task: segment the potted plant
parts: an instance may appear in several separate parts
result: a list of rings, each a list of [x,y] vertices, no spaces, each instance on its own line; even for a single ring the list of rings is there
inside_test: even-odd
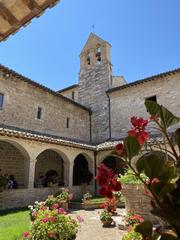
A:
[[[58,177],[54,175],[50,176],[49,176],[47,180],[47,186],[50,187],[57,187],[58,185]]]
[[[112,223],[113,222],[112,215],[111,213],[105,210],[103,211],[102,211],[100,215],[100,219],[103,224],[103,226],[110,226]]]
[[[126,213],[128,214],[129,211],[132,211],[142,216],[147,220],[150,220],[156,223],[158,218],[151,214],[150,209],[151,211],[151,199],[145,194],[145,190],[143,185],[142,183],[133,172],[130,168],[125,174],[120,176],[119,180],[122,184],[122,189],[121,191],[125,199],[125,203]],[[141,173],[140,176],[144,181],[148,181],[148,177],[143,173]]]
[[[84,204],[88,204],[91,203],[92,195],[90,192],[85,192],[87,193],[83,194],[83,198],[82,201]]]
[[[73,195],[69,190],[68,188],[61,188],[61,190],[55,194],[54,195],[55,199],[56,197],[57,199],[61,205],[65,210],[68,210],[68,205],[71,200],[72,200],[73,196]]]
[[[115,197],[111,198],[107,198],[105,202],[99,206],[104,209],[113,215],[114,215],[118,214],[116,213],[117,205],[118,202]]]

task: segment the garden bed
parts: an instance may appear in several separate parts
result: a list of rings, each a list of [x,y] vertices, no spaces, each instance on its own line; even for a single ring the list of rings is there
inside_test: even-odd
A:
[[[96,209],[100,208],[101,204],[103,204],[104,203],[106,199],[104,198],[99,197],[95,197],[91,199],[84,202],[82,202],[82,201],[78,199],[73,201],[69,204],[69,207],[75,209],[86,209],[84,210]],[[125,206],[125,203],[123,202],[119,202],[117,207],[122,208],[126,207]]]

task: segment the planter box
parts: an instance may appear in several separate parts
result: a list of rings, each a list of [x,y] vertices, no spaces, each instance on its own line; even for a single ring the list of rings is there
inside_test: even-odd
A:
[[[131,210],[135,212],[137,214],[141,215],[145,220],[149,220],[153,222],[153,223],[157,223],[159,221],[158,218],[151,214],[151,209],[152,209],[150,201],[151,201],[150,197],[146,196],[144,193],[144,186],[140,184],[141,185],[130,184],[126,184],[128,185],[123,185],[121,192],[125,198],[125,205],[126,211]]]
[[[99,203],[94,203],[89,200],[86,202],[81,203],[79,202],[71,202],[69,206],[71,207],[69,208],[79,209],[83,209],[87,210],[94,209],[99,209],[101,204],[103,204],[103,202]],[[118,203],[117,207],[123,208],[125,205],[124,203]]]

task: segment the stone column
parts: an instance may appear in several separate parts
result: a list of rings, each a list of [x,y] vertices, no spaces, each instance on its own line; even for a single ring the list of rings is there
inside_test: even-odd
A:
[[[30,159],[29,170],[28,186],[28,188],[34,188],[34,181],[35,171],[35,167],[37,160],[35,159]]]
[[[69,180],[68,182],[70,189],[73,185],[73,167],[74,163],[72,162],[70,162],[69,165]]]

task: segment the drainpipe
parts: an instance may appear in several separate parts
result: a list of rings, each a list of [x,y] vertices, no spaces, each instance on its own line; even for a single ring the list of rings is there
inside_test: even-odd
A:
[[[109,139],[111,139],[111,106],[110,97],[108,93],[107,94],[108,98],[109,112]]]
[[[92,117],[92,112],[89,112],[89,129],[90,133],[89,131],[90,135],[90,142],[92,142],[92,119],[91,115]]]
[[[97,174],[97,153],[98,153],[95,149],[94,154],[94,173],[96,177]],[[95,186],[94,191],[94,195],[97,195],[97,181],[95,178]]]

